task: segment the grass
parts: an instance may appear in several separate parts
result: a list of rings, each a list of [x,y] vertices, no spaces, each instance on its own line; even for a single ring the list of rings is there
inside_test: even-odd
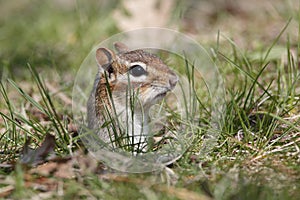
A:
[[[115,4],[107,4],[105,8],[107,12],[97,12],[97,2],[91,5],[82,5],[79,0],[77,7],[72,7],[76,12],[60,9],[55,12],[56,17],[50,17],[52,10],[48,10],[47,6],[55,6],[48,2],[46,6],[38,3],[31,8],[23,8],[25,23],[21,20],[23,15],[19,14],[17,20],[10,20],[11,25],[1,28],[2,45],[7,49],[1,53],[1,63],[0,106],[0,197],[13,199],[46,198],[66,199],[70,198],[99,199],[267,199],[297,199],[300,195],[300,166],[300,139],[299,113],[300,109],[299,66],[299,33],[292,33],[297,35],[298,41],[294,40],[294,35],[286,34],[295,21],[299,24],[299,18],[290,18],[272,39],[251,49],[239,46],[234,40],[220,33],[215,43],[211,47],[212,56],[225,81],[226,95],[226,108],[224,114],[224,125],[220,131],[217,145],[209,154],[198,154],[202,147],[203,136],[209,127],[203,126],[193,143],[180,160],[160,172],[140,174],[126,174],[113,171],[98,163],[94,164],[93,159],[88,159],[89,155],[80,152],[82,145],[76,132],[70,106],[65,104],[71,96],[72,76],[77,68],[65,66],[78,66],[92,44],[118,31],[112,17],[102,18],[115,8]],[[40,145],[48,132],[56,136],[55,154],[60,158],[50,159],[47,164],[35,168],[27,167],[18,162],[21,151],[28,137],[32,138],[30,147],[35,148]],[[25,31],[27,23],[38,15],[40,21],[34,24],[29,31],[17,38],[17,33]],[[45,66],[55,67],[60,76],[56,76],[57,83],[51,83],[51,72]],[[201,102],[200,110],[210,110],[209,102]],[[102,29],[97,26],[98,18],[104,19]],[[50,84],[55,85],[56,90],[49,88]],[[90,35],[90,40],[85,42],[86,35]],[[71,39],[64,43],[68,34]],[[176,120],[174,112],[170,118]],[[68,172],[74,167],[75,173]],[[179,72],[186,73],[183,67]],[[4,24],[6,20],[2,19],[0,23]],[[52,169],[50,165],[55,165],[56,169]],[[71,162],[68,155],[74,158]],[[58,29],[63,26],[67,29]],[[206,120],[199,122],[205,124]],[[39,42],[35,38],[41,38]],[[57,169],[62,169],[62,173]]]

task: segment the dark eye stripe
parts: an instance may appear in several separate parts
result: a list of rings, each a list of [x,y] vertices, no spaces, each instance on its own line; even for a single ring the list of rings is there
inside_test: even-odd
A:
[[[147,73],[144,68],[139,65],[134,65],[129,69],[129,73],[134,76],[137,77],[147,74]]]

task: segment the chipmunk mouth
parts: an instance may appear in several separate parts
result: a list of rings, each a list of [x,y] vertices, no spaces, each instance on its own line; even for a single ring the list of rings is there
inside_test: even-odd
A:
[[[159,85],[151,85],[153,88],[153,92],[156,94],[153,94],[152,99],[153,100],[156,102],[161,100],[166,96],[169,91],[171,91],[171,88],[165,87],[163,87]]]
[[[156,96],[158,98],[163,98],[167,95],[167,91],[162,93],[161,93]]]
[[[156,95],[154,98],[156,101],[160,101],[161,100],[167,95],[168,91],[164,91],[166,92],[162,92]]]

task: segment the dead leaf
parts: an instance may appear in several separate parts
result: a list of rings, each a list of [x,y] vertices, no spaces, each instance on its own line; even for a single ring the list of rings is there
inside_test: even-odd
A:
[[[37,166],[37,167],[30,170],[29,173],[33,174],[37,174],[43,176],[50,176],[53,172],[57,170],[58,166],[58,163],[54,162],[50,162],[46,163],[42,165]]]
[[[0,188],[0,198],[6,197],[6,196],[10,195],[13,190],[14,190],[14,186],[10,185]]]
[[[64,178],[69,179],[74,177],[75,175],[73,167],[73,163],[72,160],[70,160],[64,163],[54,162],[52,162],[52,161],[36,167],[37,168],[33,168],[28,172],[31,174],[37,174],[41,176],[48,177],[51,175],[58,178]]]
[[[28,110],[28,111],[30,114],[31,115],[36,119],[39,121],[48,121],[50,120],[49,116],[48,116],[44,113],[35,107],[30,107]]]
[[[98,168],[104,169],[100,167],[96,160],[89,155],[84,154],[82,151],[78,151],[74,153],[74,156],[70,157],[70,156],[63,158],[56,158],[49,160],[49,162],[31,169],[29,171],[30,174],[37,174],[41,176],[47,177],[51,175],[58,178],[62,178],[69,179],[74,178],[77,174],[81,176],[83,176],[91,173],[93,174],[99,172],[103,172]]]
[[[26,188],[30,188],[38,192],[36,196],[31,197],[31,199],[45,199],[40,197],[40,195],[48,193],[47,194],[46,196],[50,195],[51,196],[57,192],[58,185],[61,182],[54,178],[45,177],[41,176],[40,177],[32,176],[32,178],[30,179],[25,179],[25,186]],[[45,198],[48,199],[50,198]]]
[[[50,134],[47,134],[44,141],[42,142],[41,146],[36,149],[32,149],[29,147],[30,141],[32,139],[29,138],[26,142],[23,148],[23,150],[20,157],[20,163],[25,165],[32,166],[36,166],[45,162],[47,157],[49,154],[54,152],[55,142],[55,137]]]
[[[58,165],[57,169],[54,174],[54,176],[59,178],[70,179],[75,177],[75,171],[74,173],[73,163],[71,159],[70,161],[66,163],[62,163]]]

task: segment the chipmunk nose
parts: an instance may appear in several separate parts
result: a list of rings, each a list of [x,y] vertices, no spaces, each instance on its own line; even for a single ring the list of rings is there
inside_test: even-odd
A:
[[[176,85],[179,79],[177,75],[175,74],[171,76],[169,80],[169,83],[172,90]]]

